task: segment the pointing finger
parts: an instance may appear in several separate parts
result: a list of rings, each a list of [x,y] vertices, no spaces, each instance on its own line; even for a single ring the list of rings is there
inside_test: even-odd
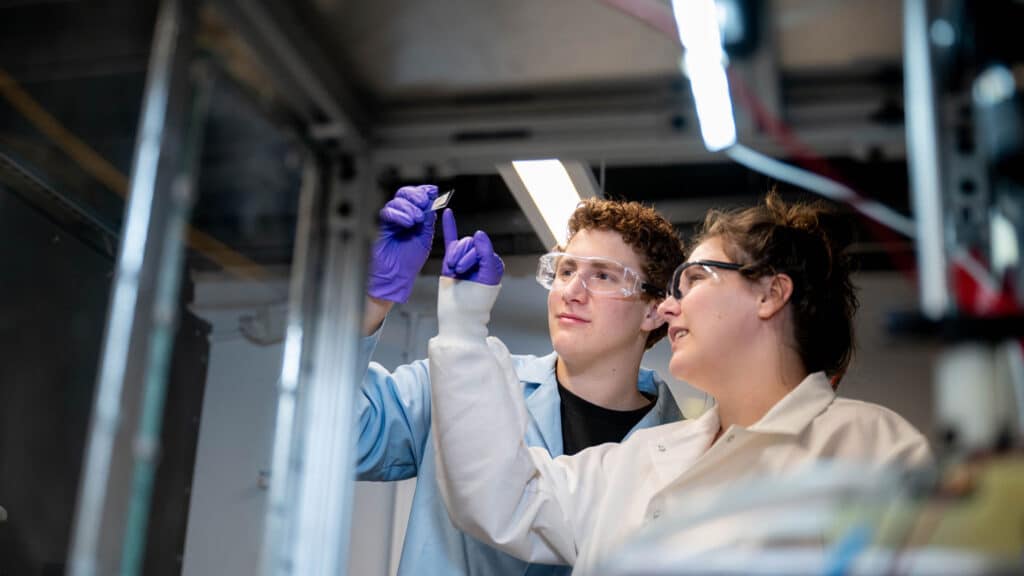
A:
[[[443,237],[444,243],[446,247],[457,240],[457,229],[454,214],[451,209],[445,209],[442,217]]]

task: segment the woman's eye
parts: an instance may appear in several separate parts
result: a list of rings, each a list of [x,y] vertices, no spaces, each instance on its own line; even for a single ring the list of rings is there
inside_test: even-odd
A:
[[[574,270],[567,268],[561,268],[557,271],[557,275],[561,278],[566,278],[571,277],[574,272]]]

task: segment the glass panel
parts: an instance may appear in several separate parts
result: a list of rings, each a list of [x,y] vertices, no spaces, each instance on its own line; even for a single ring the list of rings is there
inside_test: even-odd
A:
[[[7,520],[0,522],[0,574],[62,574],[65,567],[102,343],[112,277],[156,13],[155,1],[111,0],[102,4],[71,2],[4,3],[0,10],[0,314],[0,500]]]
[[[195,455],[182,566],[182,574],[259,574],[264,526],[269,500],[275,423],[286,331],[290,321],[301,320],[302,310],[290,311],[289,280],[292,272],[302,185],[316,185],[317,169],[305,169],[313,159],[284,120],[283,106],[248,48],[218,12],[207,5],[201,13],[199,45],[216,67],[206,126],[196,203],[189,233],[188,271],[193,284],[187,307],[209,327],[209,347],[204,398]]]
[[[213,8],[203,5],[186,73],[191,86],[182,102],[169,102],[165,129],[172,137],[162,140],[160,174],[156,175],[150,232],[137,247],[162,264],[160,274],[140,275],[139,295],[131,340],[108,467],[104,468],[99,530],[95,530],[94,573],[189,574],[257,574],[267,502],[275,415],[303,176],[319,181],[315,159],[298,136],[288,110],[250,51]],[[30,3],[0,8],[0,297],[0,345],[4,351],[0,391],[0,574],[64,574],[72,560],[76,518],[101,365],[126,216],[127,198],[139,165],[137,145],[154,29],[159,36],[158,2],[115,0],[98,9],[93,3]],[[175,232],[175,215],[188,221]]]

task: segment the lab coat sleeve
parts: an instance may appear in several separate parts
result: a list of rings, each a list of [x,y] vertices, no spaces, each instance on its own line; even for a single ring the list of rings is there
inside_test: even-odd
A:
[[[593,468],[602,466],[604,450],[592,449],[575,456],[553,459],[543,448],[528,448],[523,439],[527,421],[521,387],[505,346],[497,339],[487,337],[487,321],[499,288],[441,278],[438,307],[439,334],[429,342],[430,369],[433,379],[434,434],[439,484],[453,523],[465,532],[512,555],[529,562],[575,564],[581,527],[588,525],[594,500],[600,496],[601,488],[586,481],[602,477]]]
[[[426,360],[419,360],[399,367],[392,372],[369,360],[379,340],[380,329],[375,334],[363,340],[360,352],[360,365],[368,365],[356,397],[357,479],[384,481],[407,479],[417,475],[429,434],[431,409],[429,373]]]

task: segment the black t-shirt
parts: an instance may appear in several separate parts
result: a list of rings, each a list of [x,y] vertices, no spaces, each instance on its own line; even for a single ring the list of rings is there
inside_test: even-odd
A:
[[[620,442],[626,435],[647,413],[654,405],[656,398],[646,394],[642,394],[651,400],[650,404],[639,409],[624,411],[608,409],[589,402],[577,396],[559,383],[558,388],[561,400],[560,411],[564,454],[569,455],[574,454],[588,447],[610,442]]]

